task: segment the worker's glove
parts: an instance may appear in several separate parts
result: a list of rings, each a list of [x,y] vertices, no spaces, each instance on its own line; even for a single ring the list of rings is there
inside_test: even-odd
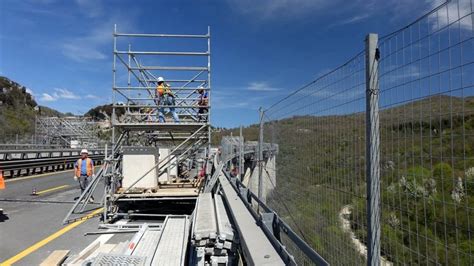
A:
[[[93,179],[97,176],[94,174],[91,176],[92,178]]]
[[[77,181],[78,181],[79,178],[76,176],[74,176],[74,180]]]

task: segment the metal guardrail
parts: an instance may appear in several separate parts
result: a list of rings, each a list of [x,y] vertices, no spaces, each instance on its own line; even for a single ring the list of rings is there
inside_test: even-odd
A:
[[[0,150],[7,150],[5,149],[12,150],[18,150],[31,149],[29,150],[42,148],[43,149],[61,149],[66,148],[62,145],[48,144],[44,144],[24,143],[20,144],[16,143],[9,144],[7,143],[3,143],[1,144],[0,145]]]
[[[215,166],[216,171],[210,180],[208,185],[206,186],[205,191],[209,192],[214,189],[220,171],[222,171],[233,187],[252,215],[258,223],[272,244],[278,251],[280,255],[287,265],[297,265],[294,257],[285,246],[282,241],[282,236],[286,237],[301,252],[313,263],[317,265],[329,265],[329,263],[306,242],[284,221],[279,217],[277,213],[260,200],[257,195],[248,188],[236,177],[231,177],[230,173],[226,171],[224,165],[230,162],[234,158],[240,155],[233,152],[233,154],[228,154],[221,160],[219,164]],[[247,142],[245,145],[244,154],[256,153],[258,149],[255,142]],[[269,152],[274,154],[278,152],[278,145],[265,143],[263,146],[263,153]]]
[[[0,161],[18,160],[29,159],[51,158],[71,156],[80,156],[80,149],[52,149],[35,149],[37,150],[29,149],[16,149],[0,150]],[[97,155],[104,154],[104,149],[94,149],[89,151],[88,149],[89,155]]]
[[[72,169],[74,164],[79,157],[80,150],[74,149],[65,149],[61,150],[55,149],[49,149],[47,150],[8,150],[0,151],[0,170],[4,173],[5,177],[10,178],[27,175],[61,170]],[[89,157],[98,165],[102,164],[105,154],[105,150],[89,150]]]
[[[291,242],[295,244],[311,261],[317,265],[329,265],[329,263],[319,254],[314,250],[302,239],[296,234],[290,226],[279,217],[277,213],[270,208],[262,201],[236,177],[231,177],[228,172],[224,171],[224,173],[239,196],[255,219],[259,222],[261,227],[280,255],[287,265],[298,265],[294,258],[294,257],[281,242],[281,235],[284,234],[289,238]]]

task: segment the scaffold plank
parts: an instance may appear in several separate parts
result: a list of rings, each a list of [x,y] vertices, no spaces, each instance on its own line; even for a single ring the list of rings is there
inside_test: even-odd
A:
[[[215,239],[217,231],[216,217],[215,208],[211,193],[201,193],[198,199],[196,206],[196,218],[194,222],[194,227],[193,234],[194,232],[193,240],[210,239]]]
[[[160,239],[154,256],[151,265],[184,265],[186,253],[189,225],[189,220],[187,216],[168,216],[162,231]]]

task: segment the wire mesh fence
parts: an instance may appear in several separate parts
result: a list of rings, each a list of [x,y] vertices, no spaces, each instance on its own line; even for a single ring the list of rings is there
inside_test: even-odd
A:
[[[16,134],[0,134],[0,143],[5,144],[22,144],[26,143],[31,144],[29,143],[34,143],[35,140],[34,135],[30,134],[20,133]]]
[[[346,233],[351,225],[358,228],[364,225],[365,215],[359,215],[363,210],[351,210],[363,207],[352,204],[356,199],[365,199],[365,168],[364,164],[365,144],[365,60],[364,53],[360,53],[342,66],[325,75],[280,101],[265,111],[264,141],[278,144],[280,151],[276,159],[277,185],[267,203],[273,208],[309,243],[325,258],[332,264],[362,264],[363,260],[358,251],[354,249],[350,234]],[[300,262],[307,262],[303,255],[299,257]],[[349,218],[351,211],[359,216]]]
[[[344,64],[292,93],[265,110],[263,122],[263,142],[279,144],[279,152],[276,158],[276,185],[266,201],[297,233],[331,264],[365,264],[369,253],[375,248],[367,241],[369,229],[380,229],[381,263],[386,265],[395,264],[439,264],[474,265],[474,242],[472,229],[474,221],[474,79],[473,0],[452,0],[443,4],[404,28],[380,39],[377,52],[378,74],[368,72],[367,51],[361,52]],[[365,136],[373,121],[367,118],[367,82],[375,74],[379,109],[376,117],[380,124],[380,131],[376,136],[380,141],[379,178],[381,217],[377,224],[368,225],[367,189],[370,179],[367,149],[374,140]],[[311,263],[301,252],[295,252],[296,260],[303,265]],[[288,250],[296,249],[289,244]]]
[[[472,127],[474,120],[474,53],[472,1],[450,1],[403,29],[380,40],[379,45],[381,56],[379,64],[381,148],[382,241],[382,250],[390,261],[403,264],[439,264],[472,265],[474,246],[472,231],[474,200],[474,178],[471,174],[474,164],[472,149],[474,141]]]

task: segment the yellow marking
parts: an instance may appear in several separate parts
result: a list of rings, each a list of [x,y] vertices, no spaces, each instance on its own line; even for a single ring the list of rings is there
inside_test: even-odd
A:
[[[53,172],[36,175],[23,177],[17,178],[13,178],[5,179],[5,183],[13,182],[16,181],[27,180],[29,179],[41,177],[54,175],[63,173],[70,172],[74,171],[74,169],[69,169],[71,170],[66,170]],[[96,165],[95,168],[102,166],[103,165]],[[71,177],[72,179],[72,176]]]
[[[72,170],[67,170],[54,172],[41,174],[32,176],[22,177],[18,178],[14,178],[6,179],[5,182],[7,183],[17,181],[30,179],[47,176],[59,174],[63,173],[68,172],[74,171],[74,169],[70,169]]]
[[[45,193],[51,192],[57,190],[64,188],[69,187],[69,185],[61,185],[63,186],[59,186],[44,190],[37,192],[38,195]]]
[[[17,262],[47,244],[52,241],[86,221],[94,216],[103,210],[103,207],[92,212],[86,216],[79,220],[64,227],[58,231],[54,233],[40,241],[25,249],[16,255],[1,263],[0,264],[2,266],[12,265],[12,264]]]

